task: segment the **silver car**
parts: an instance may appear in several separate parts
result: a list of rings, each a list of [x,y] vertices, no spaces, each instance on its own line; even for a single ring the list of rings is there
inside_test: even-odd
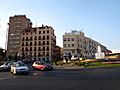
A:
[[[11,74],[12,72],[15,76],[15,74],[19,74],[23,73],[28,74],[29,73],[29,69],[28,66],[23,63],[24,62],[19,61],[17,62],[16,62],[12,65],[11,66]]]
[[[13,63],[15,62],[12,61],[6,61],[1,65],[0,66],[0,71],[10,71],[10,68]]]

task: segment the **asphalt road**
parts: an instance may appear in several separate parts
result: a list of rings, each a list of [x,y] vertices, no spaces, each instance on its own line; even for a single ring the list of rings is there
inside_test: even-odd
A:
[[[70,69],[69,70],[61,69],[57,69],[53,71],[34,71],[32,70],[29,75],[13,75],[9,72],[0,72],[0,90],[120,90],[120,67],[116,67],[114,68],[106,68],[88,69],[78,69],[74,70]]]

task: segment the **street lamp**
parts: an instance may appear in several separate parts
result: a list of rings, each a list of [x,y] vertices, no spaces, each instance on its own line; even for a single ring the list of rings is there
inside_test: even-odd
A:
[[[3,53],[3,58],[5,61],[6,57],[6,50],[4,48]]]
[[[19,61],[20,57],[20,54],[18,52],[17,54],[17,58]]]

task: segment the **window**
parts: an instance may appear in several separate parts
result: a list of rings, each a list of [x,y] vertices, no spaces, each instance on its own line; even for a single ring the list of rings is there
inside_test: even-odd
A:
[[[45,41],[43,41],[43,45],[45,45]]]
[[[37,44],[37,42],[34,42],[35,47]]]
[[[22,46],[24,46],[24,42],[23,41]]]
[[[30,42],[30,46],[32,46],[32,42]]]
[[[41,34],[41,31],[39,31],[39,34]]]
[[[64,44],[64,47],[66,47],[66,44]]]
[[[49,39],[49,35],[47,35],[47,39]]]
[[[30,40],[32,40],[32,37],[30,37]]]
[[[47,52],[47,56],[49,56],[49,52]]]
[[[66,38],[64,38],[64,41],[66,41]]]
[[[28,42],[26,42],[26,46],[28,46]]]
[[[26,41],[28,41],[28,37],[26,37]]]
[[[43,31],[43,34],[45,34],[45,31]]]
[[[36,56],[36,52],[35,51],[34,56]]]
[[[72,38],[71,41],[74,41],[74,38]]]
[[[70,38],[68,38],[68,41],[70,41]]]
[[[45,36],[43,36],[43,40],[45,40]]]
[[[45,56],[45,52],[43,52],[43,56]]]
[[[49,46],[47,46],[47,51],[49,51]]]
[[[81,47],[82,49],[82,44]]]
[[[30,47],[30,51],[32,51],[32,47]]]
[[[39,47],[38,51],[41,51],[41,47]]]
[[[72,44],[72,47],[74,47],[74,44]]]
[[[81,42],[81,38],[79,41]]]
[[[47,41],[47,45],[49,45],[49,41]]]
[[[30,53],[30,56],[32,56],[32,53]]]
[[[36,47],[34,47],[34,51],[36,51]]]
[[[36,58],[34,58],[34,61],[36,61]]]
[[[49,33],[49,30],[47,30],[47,33]]]
[[[24,52],[24,48],[22,48],[22,52]]]
[[[24,41],[24,37],[23,36],[22,41]]]
[[[35,36],[34,40],[37,40],[37,36]]]
[[[38,56],[41,56],[41,53],[39,51]]]
[[[36,34],[36,31],[33,33]]]
[[[28,51],[28,48],[26,47],[25,51]]]
[[[68,44],[68,47],[70,47],[70,44]]]
[[[41,42],[39,41],[38,45],[41,45]]]
[[[45,47],[43,47],[43,51],[45,51]]]
[[[38,39],[41,40],[41,36],[40,35]]]

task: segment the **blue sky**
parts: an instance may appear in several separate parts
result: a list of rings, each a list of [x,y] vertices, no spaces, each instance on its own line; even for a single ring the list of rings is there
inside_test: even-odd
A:
[[[5,47],[6,31],[8,27],[7,24],[9,21],[9,17],[12,16],[21,14],[24,15],[24,14],[29,18],[30,18],[33,23],[33,26],[38,25],[36,26],[41,26],[41,24],[52,26],[55,30],[55,34],[57,38],[57,45],[61,46],[62,47],[63,46],[62,41],[62,36],[65,32],[69,32],[72,30],[80,30],[84,32],[85,34],[85,36],[89,37],[99,42],[104,45],[109,49],[120,49],[120,42],[119,38],[120,30],[120,0],[1,0],[0,5],[0,47],[6,48]]]

